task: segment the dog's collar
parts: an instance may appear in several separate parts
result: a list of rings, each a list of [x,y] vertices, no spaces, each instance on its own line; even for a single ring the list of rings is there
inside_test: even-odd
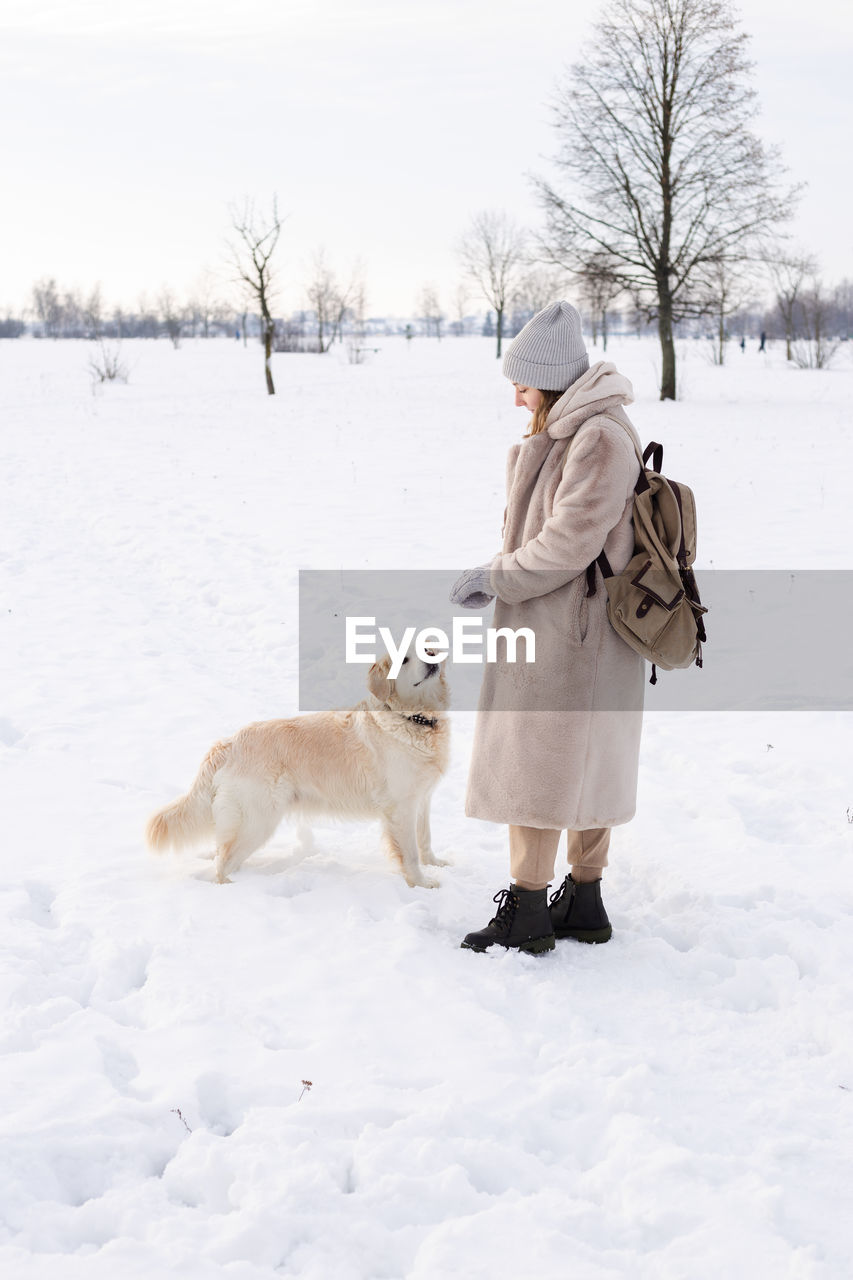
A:
[[[404,717],[408,720],[415,723],[429,727],[435,727],[438,722],[437,718],[429,718],[419,713],[413,715]]]
[[[428,727],[433,728],[437,726],[439,722],[438,718],[429,718],[418,712],[411,716],[407,716],[391,707],[388,702],[384,701],[380,704],[387,710],[411,722]]]

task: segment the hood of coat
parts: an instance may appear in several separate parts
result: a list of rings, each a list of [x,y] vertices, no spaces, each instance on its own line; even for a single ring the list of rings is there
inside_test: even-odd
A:
[[[632,383],[611,362],[601,361],[594,365],[570,386],[552,408],[547,418],[546,429],[548,435],[553,439],[567,438],[587,419],[601,413],[605,413],[634,400]]]

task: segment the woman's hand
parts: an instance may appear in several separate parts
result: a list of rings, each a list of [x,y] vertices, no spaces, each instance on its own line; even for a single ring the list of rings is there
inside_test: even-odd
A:
[[[450,593],[450,601],[454,604],[470,609],[483,609],[495,598],[491,585],[491,562],[466,571],[455,581]]]

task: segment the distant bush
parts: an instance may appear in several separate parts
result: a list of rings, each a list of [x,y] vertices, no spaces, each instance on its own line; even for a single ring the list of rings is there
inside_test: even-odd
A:
[[[821,281],[815,279],[802,293],[799,300],[798,331],[791,345],[793,360],[800,369],[823,369],[829,366],[839,347],[840,340],[836,335],[839,325],[839,319],[832,295],[825,289]]]
[[[90,359],[88,367],[92,378],[93,385],[110,381],[116,381],[127,383],[129,375],[128,367],[121,361],[121,343],[110,345],[99,339],[98,346],[98,354]]]
[[[322,351],[317,334],[306,334],[305,327],[301,322],[289,320],[276,320],[273,336],[273,350],[277,353],[297,352],[302,353],[318,353]]]

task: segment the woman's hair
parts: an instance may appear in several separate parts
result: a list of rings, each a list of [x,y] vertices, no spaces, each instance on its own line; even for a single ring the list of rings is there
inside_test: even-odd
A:
[[[540,390],[541,400],[532,417],[529,429],[525,437],[538,434],[544,430],[549,412],[566,391],[564,390]]]

